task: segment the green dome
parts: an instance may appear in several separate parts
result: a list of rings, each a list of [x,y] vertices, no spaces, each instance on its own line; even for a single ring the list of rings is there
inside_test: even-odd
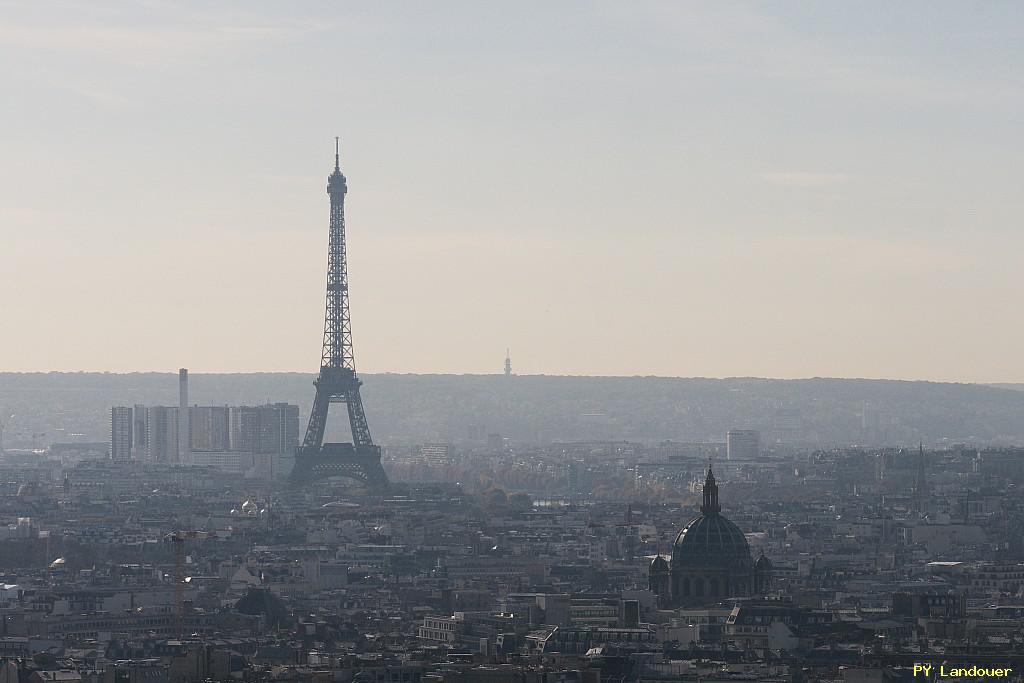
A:
[[[752,566],[749,544],[741,530],[732,522],[720,514],[721,507],[718,498],[718,488],[712,471],[709,467],[703,493],[702,514],[694,518],[681,529],[674,543],[672,555],[672,568],[718,568],[732,570],[749,570]]]
[[[752,563],[749,545],[742,531],[732,522],[718,513],[698,515],[681,529],[674,543],[671,562],[673,567],[750,569]]]

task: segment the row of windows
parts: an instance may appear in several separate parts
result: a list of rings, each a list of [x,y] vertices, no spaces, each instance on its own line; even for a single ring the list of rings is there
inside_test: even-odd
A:
[[[556,639],[560,643],[615,642],[648,642],[653,640],[654,636],[650,633],[621,632],[615,633],[601,633],[593,634],[588,631],[560,631]]]
[[[982,579],[988,578],[993,579],[1019,579],[1024,578],[1024,573],[1001,572],[1003,573],[981,573],[977,575],[977,578]]]
[[[455,623],[450,621],[442,620],[426,619],[425,622],[424,627],[434,629],[453,631],[455,630]]]
[[[615,607],[601,608],[582,608],[572,607],[570,611],[572,616],[575,618],[600,617],[601,618],[608,617],[617,617],[618,613],[618,609]]]
[[[729,579],[726,578],[720,583],[718,578],[714,578],[708,579],[706,583],[704,578],[698,578],[693,580],[692,585],[690,577],[685,577],[679,582],[678,587],[682,589],[677,593],[685,597],[695,596],[702,597],[706,595],[711,596],[722,596],[726,597],[730,596],[732,592]],[[746,594],[746,583],[743,581],[738,581],[733,587],[736,593],[740,595]]]

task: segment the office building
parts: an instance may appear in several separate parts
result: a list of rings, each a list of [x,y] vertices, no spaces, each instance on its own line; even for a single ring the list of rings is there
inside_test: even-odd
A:
[[[178,407],[151,406],[146,409],[147,419],[147,460],[166,464],[179,463],[179,438]]]
[[[133,434],[133,412],[131,407],[125,406],[115,406],[111,410],[110,453],[111,462],[118,464],[122,464],[130,462],[132,458]]]
[[[143,405],[137,404],[133,407],[132,452],[132,458],[137,461],[142,461],[147,457],[148,445],[147,407]]]
[[[760,454],[760,434],[758,431],[749,429],[730,429],[727,433],[727,460],[754,460],[758,458]]]
[[[194,406],[189,409],[190,441],[190,451],[226,451],[230,449],[230,409],[226,406]]]

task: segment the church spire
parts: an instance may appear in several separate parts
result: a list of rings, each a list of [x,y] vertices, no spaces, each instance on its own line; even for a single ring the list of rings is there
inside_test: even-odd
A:
[[[721,508],[718,496],[718,487],[710,463],[709,464],[706,479],[703,490],[703,502],[701,508],[702,515],[716,515],[720,513]]]

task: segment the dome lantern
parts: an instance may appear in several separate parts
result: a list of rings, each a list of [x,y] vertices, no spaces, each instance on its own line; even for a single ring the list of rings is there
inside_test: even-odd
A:
[[[716,515],[720,513],[721,508],[718,495],[718,488],[710,463],[709,465],[703,490],[703,502],[701,508],[702,515]]]

